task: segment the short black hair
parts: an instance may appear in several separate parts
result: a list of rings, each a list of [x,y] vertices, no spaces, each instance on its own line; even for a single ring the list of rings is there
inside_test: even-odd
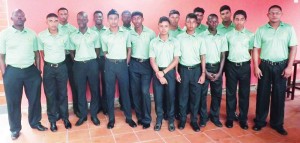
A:
[[[193,10],[193,13],[200,12],[204,14],[205,12],[205,10],[203,8],[197,7]]]
[[[139,11],[135,11],[131,14],[131,18],[135,16],[141,16],[143,19],[143,13]]]
[[[121,15],[125,14],[126,13],[130,14],[132,13],[128,10],[124,10]]]
[[[213,13],[207,16],[209,17],[206,18],[212,17],[216,17],[218,20],[218,15]]]
[[[272,8],[276,8],[280,9],[281,12],[282,10],[282,8],[278,5],[272,5],[268,10],[269,12]]]
[[[243,15],[245,19],[247,19],[247,15],[245,11],[243,10],[238,10],[234,13],[233,18],[234,18],[238,15]]]
[[[114,9],[112,9],[108,12],[107,17],[109,17],[111,15],[117,15],[119,18],[119,15],[117,11]]]
[[[180,12],[177,10],[174,9],[169,12],[169,16],[173,15],[171,14],[176,14],[180,15]]]
[[[54,13],[49,13],[46,17],[46,19],[52,17],[58,18],[58,16]]]
[[[164,16],[163,16],[159,18],[159,23],[158,21],[159,24],[163,22],[168,22],[170,25],[170,21],[168,17]]]
[[[220,7],[220,13],[225,10],[229,10],[231,13],[231,9],[228,5],[224,5]]]
[[[193,13],[189,13],[188,15],[187,13],[186,19],[191,18],[197,20],[197,15]]]
[[[103,15],[102,11],[98,10],[96,11],[95,11],[93,15],[98,14],[99,13]]]
[[[61,11],[62,10],[66,10],[68,13],[68,9],[64,7],[60,7],[62,8],[59,8],[57,12]]]

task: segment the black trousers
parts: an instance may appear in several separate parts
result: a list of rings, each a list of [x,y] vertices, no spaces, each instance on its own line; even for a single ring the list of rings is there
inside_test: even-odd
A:
[[[27,68],[16,68],[9,65],[6,68],[5,74],[3,76],[4,86],[5,90],[5,94],[7,102],[8,116],[10,128],[10,132],[19,131],[22,129],[21,122],[21,104],[23,89],[24,88],[26,96],[28,100],[28,106],[29,104],[28,113],[29,111],[28,119],[30,126],[33,127],[40,124],[41,116],[41,75],[40,71],[33,65]]]
[[[200,101],[200,119],[204,122],[208,121],[209,116],[211,120],[215,121],[219,120],[220,108],[221,101],[222,97],[222,74],[217,81],[212,81],[207,78],[206,79],[204,84],[203,85],[202,95]],[[219,62],[218,64],[206,64],[206,69],[207,71],[213,73],[217,73],[219,70],[220,66]],[[210,84],[211,98],[210,114],[208,117],[207,106],[207,101],[208,87]]]
[[[73,69],[76,86],[78,93],[78,107],[80,114],[79,114],[81,119],[82,118],[87,117],[88,111],[88,106],[86,98],[86,90],[87,84],[88,82],[91,94],[90,109],[90,113],[92,117],[96,117],[99,109],[99,97],[100,99],[99,92],[99,75],[98,64],[96,60],[97,59],[93,59],[85,62],[79,61],[75,61],[74,64]]]
[[[201,75],[202,71],[200,67],[200,65],[192,69],[188,69],[188,68],[181,65],[179,65],[179,73],[181,78],[181,82],[179,85],[179,101],[180,119],[183,122],[185,122],[187,117],[187,109],[190,108],[191,116],[191,122],[197,122],[199,106],[201,95],[202,85],[198,83],[198,81]],[[188,101],[190,101],[189,105]]]
[[[100,77],[99,88],[100,86],[99,90],[100,90],[101,87],[101,92],[99,91],[100,95],[99,102],[99,111],[104,110],[102,111],[107,111],[107,101],[106,96],[105,81],[104,71],[105,63],[105,58],[104,56],[100,56],[99,60],[98,58],[99,69]]]
[[[44,67],[43,79],[44,91],[46,96],[47,102],[47,113],[49,122],[56,122],[57,118],[57,113],[60,113],[61,118],[64,119],[68,119],[69,116],[68,111],[68,106],[67,87],[68,75],[67,71],[67,67],[65,63],[58,64],[57,67],[52,65],[45,62]],[[57,102],[56,98],[57,99],[58,97],[59,101]]]
[[[229,120],[233,121],[235,118],[235,114],[237,103],[237,98],[236,94],[237,90],[237,86],[239,87],[238,94],[239,116],[239,121],[246,123],[248,118],[247,118],[249,106],[250,85],[251,69],[250,65],[250,61],[241,63],[235,63],[228,61],[227,60],[227,64],[225,72],[226,78],[226,108],[227,120]]]
[[[274,127],[281,127],[283,126],[284,118],[285,96],[286,86],[287,79],[286,79],[281,75],[283,71],[286,67],[287,66],[286,62],[281,63],[283,64],[273,65],[269,64],[265,62],[261,62],[259,66],[263,76],[258,81],[257,93],[256,108],[256,116],[254,120],[256,125],[262,126],[266,124],[266,119],[268,115],[269,109],[270,107],[270,125]],[[271,105],[270,102],[270,98],[271,100]]]

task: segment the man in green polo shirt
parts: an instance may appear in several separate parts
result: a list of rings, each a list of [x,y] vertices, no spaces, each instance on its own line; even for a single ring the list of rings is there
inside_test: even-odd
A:
[[[133,28],[131,24],[131,12],[127,10],[126,10],[124,11],[123,11],[121,15],[121,19],[123,23],[122,28],[125,30],[129,31],[133,30]]]
[[[28,100],[28,120],[31,128],[36,129],[40,131],[44,131],[48,129],[41,124],[41,83],[40,61],[39,57],[36,34],[31,30],[23,26],[26,20],[24,12],[20,9],[17,9],[12,12],[11,20],[13,21],[13,25],[7,28],[0,32],[0,68],[3,78],[6,100],[7,102],[8,118],[11,134],[11,139],[14,140],[18,138],[20,134],[20,130],[22,129],[21,122],[21,103],[23,91],[23,87],[25,89],[25,93]]]
[[[255,131],[259,131],[262,128],[266,126],[266,119],[268,115],[269,110],[270,98],[271,94],[270,121],[270,126],[279,133],[283,135],[288,135],[287,131],[283,128],[284,117],[285,95],[287,78],[291,76],[293,68],[293,63],[296,55],[297,45],[297,40],[294,28],[292,26],[281,21],[282,12],[282,8],[277,5],[272,5],[268,10],[268,14],[269,22],[265,25],[259,27],[255,34],[254,41],[253,57],[254,63],[254,73],[258,80],[257,96],[256,107],[256,111],[255,124],[253,128]],[[259,65],[258,62],[259,57],[258,55],[260,48],[260,56],[261,62]]]
[[[174,113],[175,91],[176,91],[175,87],[176,83],[175,74],[175,67],[178,63],[179,57],[181,55],[180,50],[179,44],[176,38],[169,37],[169,33],[168,35],[170,22],[167,17],[164,16],[159,19],[158,26],[159,33],[160,33],[158,37],[153,39],[150,43],[149,55],[150,59],[150,63],[154,72],[153,81],[153,85],[155,105],[155,109],[157,117],[156,119],[156,123],[154,127],[155,132],[161,129],[163,117],[163,97],[166,96],[167,102],[168,126],[168,130],[172,132],[175,130],[174,120]]]
[[[218,30],[220,34],[224,35],[228,32],[234,29],[235,27],[235,26],[232,21],[231,18],[231,9],[228,5],[224,5],[220,7],[220,16],[222,20],[222,23],[219,24],[217,28],[217,30]]]
[[[87,101],[86,96],[86,85],[88,81],[91,94],[90,108],[91,120],[95,126],[99,126],[100,122],[97,115],[99,108],[99,97],[100,99],[99,90],[99,71],[98,64],[96,59],[99,55],[100,47],[100,39],[98,33],[91,29],[87,27],[88,20],[88,16],[86,12],[81,11],[77,15],[77,21],[79,29],[70,35],[70,43],[72,48],[71,55],[74,59],[73,71],[74,73],[74,78],[78,93],[78,108],[80,113],[79,119],[75,125],[78,126],[82,125],[87,119],[88,109]]]
[[[174,37],[176,38],[177,36],[178,35],[184,32],[180,27],[178,23],[179,23],[180,18],[180,14],[179,11],[175,10],[171,10],[169,13],[169,19],[171,23],[170,24],[169,36]]]
[[[137,126],[135,122],[132,119],[131,106],[130,108],[131,103],[130,98],[128,94],[129,86],[129,78],[128,65],[130,60],[131,50],[130,36],[128,31],[118,26],[119,18],[119,13],[113,9],[108,12],[107,17],[108,22],[110,28],[104,32],[101,36],[101,46],[103,50],[105,58],[105,75],[106,88],[107,104],[109,120],[107,127],[109,129],[113,129],[115,122],[114,108],[115,88],[115,84],[116,80],[118,80],[121,99],[123,104],[123,110],[126,117],[126,123],[133,128]]]
[[[205,41],[205,46],[207,51],[206,56],[206,79],[204,84],[200,101],[200,126],[206,126],[206,122],[210,119],[213,124],[218,127],[222,127],[222,123],[221,123],[219,118],[220,114],[220,105],[222,97],[222,74],[225,61],[225,53],[228,49],[226,39],[217,29],[218,21],[218,16],[215,14],[210,14],[207,19],[208,29],[200,34],[199,36],[203,37]],[[208,116],[207,107],[207,102],[208,86],[210,86],[211,96],[210,113]]]
[[[196,7],[193,12],[193,13],[197,15],[197,24],[198,24],[196,29],[195,30],[196,34],[198,34],[204,32],[207,28],[208,27],[203,24],[201,24],[202,21],[204,16],[205,10],[203,8],[197,7]]]
[[[198,118],[198,112],[201,92],[202,88],[202,84],[204,83],[205,79],[205,58],[206,50],[204,40],[195,33],[195,29],[197,26],[197,17],[194,13],[190,13],[186,16],[186,20],[185,24],[187,28],[186,32],[178,35],[177,38],[180,44],[180,50],[182,54],[180,58],[179,64],[176,73],[176,77],[179,84],[179,97],[180,121],[178,128],[181,130],[185,128],[186,121],[187,115],[187,109],[190,108],[191,116],[190,124],[195,132],[199,132],[200,130],[197,122]],[[188,101],[190,102],[188,105]]]
[[[99,87],[101,87],[101,95],[102,95],[99,99],[99,112],[102,110],[105,115],[107,114],[107,104],[105,86],[104,71],[104,67],[105,59],[104,54],[102,49],[100,49],[100,53],[98,58],[97,56],[97,60],[99,65],[100,78]],[[103,25],[103,15],[102,11],[97,11],[99,10],[95,11],[93,15],[93,19],[95,24],[91,29],[97,32],[99,36],[100,38],[102,34],[102,33],[106,31],[108,28]],[[101,45],[101,40],[100,43]]]
[[[226,111],[227,117],[225,125],[228,129],[233,127],[233,121],[235,118],[235,113],[237,105],[237,94],[236,96],[237,89],[237,85],[239,88],[238,95],[239,119],[239,124],[242,129],[248,129],[247,119],[249,106],[250,85],[251,69],[250,64],[251,56],[250,54],[253,48],[253,44],[254,34],[247,30],[244,26],[247,18],[247,13],[243,10],[237,10],[234,14],[233,19],[235,26],[236,24],[236,28],[226,34],[226,38],[228,46],[228,54],[226,67],[225,71],[226,79]]]
[[[39,32],[38,39],[38,47],[41,54],[41,58],[44,62],[43,78],[44,90],[46,95],[47,103],[47,111],[48,119],[50,123],[50,130],[55,133],[57,130],[56,122],[58,118],[56,116],[59,112],[62,119],[66,129],[71,128],[71,124],[69,120],[68,106],[67,87],[67,82],[68,78],[67,69],[65,62],[65,50],[68,50],[69,46],[69,36],[58,31],[58,17],[55,13],[51,13],[46,16],[46,21],[48,28],[40,33]],[[57,98],[59,99],[57,103]]]

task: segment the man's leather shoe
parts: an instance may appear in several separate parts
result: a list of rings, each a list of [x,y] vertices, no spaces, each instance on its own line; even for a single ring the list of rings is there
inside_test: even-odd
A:
[[[255,124],[253,127],[253,130],[258,131],[259,131],[264,127],[266,126],[264,125],[265,126],[260,126]]]
[[[184,121],[180,121],[178,125],[178,129],[183,130],[185,127],[186,122]]]
[[[126,119],[126,122],[129,126],[133,128],[137,127],[136,123],[131,119],[127,119],[129,120]]]
[[[34,126],[31,128],[36,129],[40,131],[44,131],[48,130],[48,128],[43,126],[44,125],[39,124],[39,125]]]
[[[159,131],[161,129],[161,125],[163,124],[160,123],[156,123],[154,127],[155,132],[156,131]]]
[[[99,126],[100,124],[100,122],[98,118],[96,117],[91,117],[91,121],[92,121],[94,125]]]
[[[232,128],[233,126],[233,121],[232,120],[228,120],[225,122],[225,126],[228,128]]]
[[[207,121],[200,120],[200,124],[199,122],[200,126],[201,127],[205,127],[207,122]]]
[[[14,140],[18,139],[19,135],[20,137],[20,132],[18,131],[14,131],[16,132],[11,132],[11,139]]]
[[[87,117],[83,117],[85,118],[78,118],[80,119],[76,122],[75,126],[79,126],[82,125],[86,120],[87,122]]]
[[[143,125],[142,120],[138,120],[137,124],[138,122],[138,125]]]
[[[218,120],[211,120],[211,121],[214,125],[218,127],[222,127],[223,126],[221,122]]]
[[[150,123],[147,123],[143,124],[143,129],[146,129],[150,127]]]
[[[276,130],[279,134],[283,135],[287,135],[289,133],[282,127],[275,127],[271,126],[272,129]]]
[[[247,130],[248,128],[248,124],[245,122],[240,122],[239,124],[242,129]]]
[[[191,122],[190,124],[192,128],[195,132],[199,132],[200,131],[200,127],[198,126],[197,122]]]
[[[66,129],[68,129],[72,128],[72,126],[69,120],[68,119],[64,119],[66,120],[63,120],[64,125]]]
[[[56,132],[57,130],[56,122],[50,122],[50,129],[52,132]]]
[[[174,123],[169,123],[168,128],[169,131],[171,132],[175,131],[175,127]]]
[[[109,121],[107,125],[107,128],[110,129],[114,128],[114,126],[115,122],[113,121]]]

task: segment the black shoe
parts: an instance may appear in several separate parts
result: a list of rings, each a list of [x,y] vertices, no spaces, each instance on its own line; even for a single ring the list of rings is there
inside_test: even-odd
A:
[[[107,125],[107,128],[110,129],[114,128],[114,126],[115,122],[113,121],[109,121]]]
[[[190,124],[192,128],[195,132],[199,132],[200,130],[200,128],[196,122],[191,122]]]
[[[132,119],[127,120],[126,118],[126,122],[130,127],[134,128],[138,126],[137,125]]]
[[[223,126],[221,122],[218,120],[211,120],[211,121],[214,125],[218,127],[222,127]]]
[[[156,131],[159,131],[161,129],[161,125],[163,124],[160,123],[156,123],[154,127],[155,132]]]
[[[68,119],[64,119],[66,120],[63,120],[64,125],[66,129],[71,129],[72,127],[72,126],[69,120]]]
[[[94,125],[99,126],[100,124],[100,122],[98,118],[96,117],[91,117],[91,121],[92,121]]]
[[[79,126],[82,125],[86,120],[87,122],[87,117],[83,117],[85,118],[78,118],[80,119],[76,122],[75,126]]]
[[[163,119],[166,120],[168,120],[168,115],[164,113],[163,115]]]
[[[287,135],[289,133],[282,127],[273,127],[271,126],[272,129],[276,130],[279,134],[283,135]]]
[[[235,116],[234,120],[237,121],[239,121],[239,116],[235,111]]]
[[[138,122],[138,125],[143,125],[142,121],[140,120],[138,120],[137,124]]]
[[[14,140],[18,139],[19,135],[20,137],[20,132],[18,131],[14,131],[16,132],[11,132],[11,139]]]
[[[56,122],[50,122],[50,129],[52,132],[56,132],[57,130]]]
[[[179,114],[175,114],[175,118],[176,120],[180,120],[180,115]]]
[[[178,125],[178,129],[183,130],[185,127],[186,121],[180,121]]]
[[[175,127],[174,123],[169,123],[168,128],[169,131],[171,132],[175,131]]]
[[[40,124],[35,126],[34,126],[31,128],[39,130],[40,131],[44,131],[48,130],[48,128]]]
[[[233,121],[232,120],[228,120],[225,122],[225,126],[228,128],[232,128],[233,126]]]
[[[103,114],[105,115],[109,115],[108,114],[107,110],[103,110]]]
[[[264,127],[267,125],[261,126],[255,124],[253,127],[253,130],[258,131],[259,131]]]
[[[143,129],[146,129],[150,127],[150,123],[146,123],[148,124],[143,124]]]
[[[247,130],[248,128],[248,124],[245,122],[240,122],[239,124],[242,129]]]
[[[205,127],[207,122],[208,121],[205,121],[201,120],[199,124],[200,124],[200,127]]]

